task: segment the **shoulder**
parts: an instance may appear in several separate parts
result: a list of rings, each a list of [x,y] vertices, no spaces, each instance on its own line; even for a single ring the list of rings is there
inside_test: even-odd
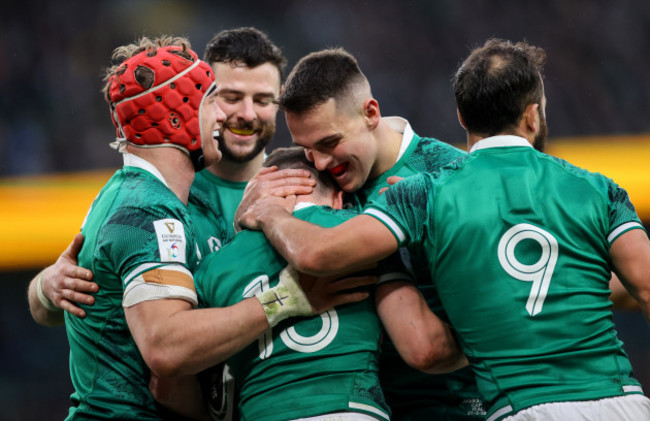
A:
[[[358,215],[359,213],[352,209],[334,209],[328,206],[310,206],[310,207],[296,211],[294,214],[295,217],[321,226],[328,227],[338,225]]]
[[[450,144],[434,138],[423,137],[418,140],[416,145],[408,159],[409,164],[419,172],[436,172],[446,165],[467,156],[466,152]]]

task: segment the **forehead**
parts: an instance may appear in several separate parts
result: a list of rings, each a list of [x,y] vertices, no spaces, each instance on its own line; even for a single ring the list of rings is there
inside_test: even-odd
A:
[[[278,94],[280,87],[280,74],[278,69],[271,63],[265,63],[253,68],[242,65],[237,65],[226,63],[213,63],[212,68],[214,72],[216,80],[221,90],[231,90],[238,91],[249,94],[262,93],[271,93]]]
[[[335,136],[344,136],[347,131],[347,127],[350,123],[343,113],[338,112],[334,100],[330,99],[325,103],[318,106],[306,112],[298,114],[287,112],[285,114],[287,125],[291,133],[294,143],[306,147],[312,148],[320,141],[327,138]]]

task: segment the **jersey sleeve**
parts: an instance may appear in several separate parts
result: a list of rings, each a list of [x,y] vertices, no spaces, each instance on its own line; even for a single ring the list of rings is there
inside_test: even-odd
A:
[[[363,213],[376,218],[385,225],[394,235],[401,247],[414,243],[420,243],[429,224],[428,219],[428,206],[432,189],[426,174],[418,174],[407,178],[390,187],[386,192],[367,204]]]
[[[645,230],[626,191],[611,180],[608,179],[608,210],[610,226],[610,230],[607,237],[608,243],[611,245],[619,236],[628,231],[634,229],[641,229]]]
[[[196,258],[192,231],[183,222],[183,218],[173,212],[165,212],[165,209],[149,209],[125,207],[116,212],[104,226],[101,235],[102,241],[101,250],[112,263],[116,272],[123,281],[123,306],[128,307],[144,301],[172,298],[185,300],[196,306],[197,300],[192,273],[193,262]]]
[[[403,247],[396,252],[378,263],[377,274],[378,278],[377,285],[390,282],[403,282],[401,281],[416,283],[415,279],[411,271],[406,266],[403,260],[402,253],[407,252]]]

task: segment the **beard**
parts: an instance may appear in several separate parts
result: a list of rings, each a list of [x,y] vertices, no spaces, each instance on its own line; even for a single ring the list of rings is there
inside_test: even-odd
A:
[[[237,163],[244,163],[249,161],[256,157],[259,153],[263,151],[273,138],[275,131],[275,122],[269,122],[264,123],[254,122],[247,122],[237,125],[229,125],[227,121],[223,129],[218,136],[218,147],[222,154],[222,159]],[[252,149],[248,152],[235,152],[227,143],[223,134],[230,126],[236,129],[245,130],[254,130],[257,134],[257,139]]]
[[[546,144],[546,140],[548,133],[548,129],[546,120],[545,115],[538,110],[540,123],[540,128],[538,133],[535,138],[533,143],[533,147],[540,152],[544,152]]]

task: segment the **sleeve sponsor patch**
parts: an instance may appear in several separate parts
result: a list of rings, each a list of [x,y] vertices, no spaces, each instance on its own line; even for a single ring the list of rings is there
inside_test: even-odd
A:
[[[173,219],[161,219],[153,222],[157,238],[161,262],[177,262],[186,264],[186,238],[183,224],[179,220]]]

